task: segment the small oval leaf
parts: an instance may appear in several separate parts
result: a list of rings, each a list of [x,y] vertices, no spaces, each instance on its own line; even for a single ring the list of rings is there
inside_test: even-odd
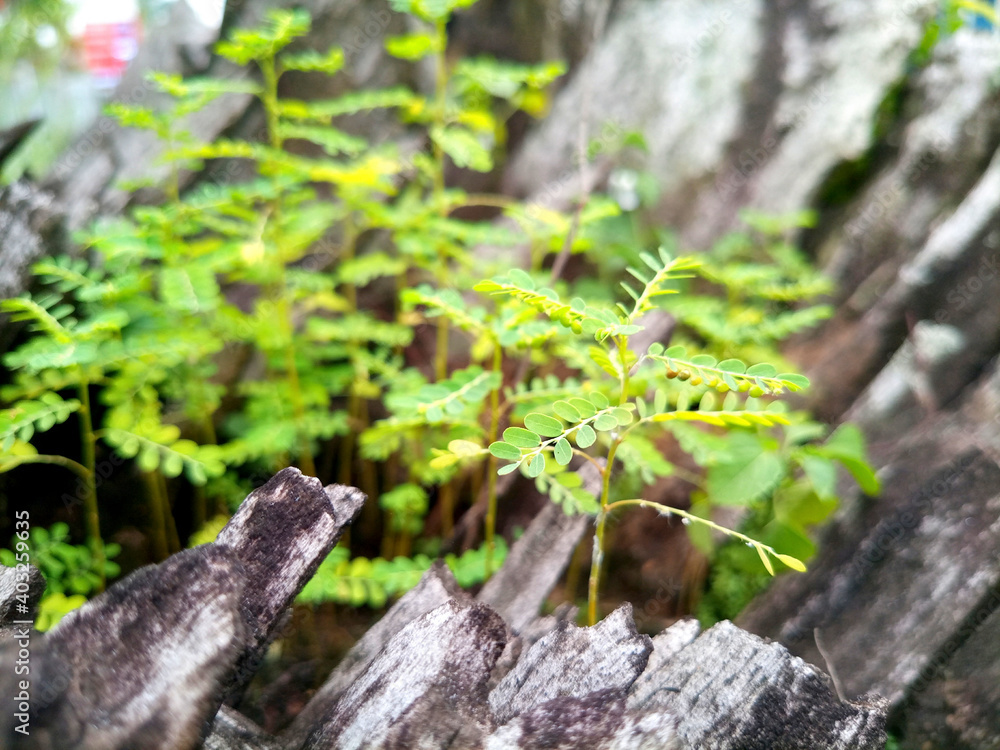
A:
[[[538,434],[545,437],[556,437],[562,434],[564,430],[563,424],[558,420],[550,416],[538,413],[529,413],[524,420],[525,428]]]
[[[614,429],[618,426],[618,422],[612,414],[608,413],[603,413],[597,417],[593,424],[594,428],[599,431],[609,431]]]
[[[520,269],[512,269],[508,274],[509,280],[515,285],[528,290],[535,290],[535,283],[529,274]]]
[[[633,415],[627,408],[617,407],[610,412],[619,426],[625,426],[630,424],[633,420]]]
[[[596,440],[596,433],[592,427],[588,424],[580,427],[576,432],[575,437],[577,444],[581,449],[585,449],[593,445]]]
[[[541,442],[540,436],[532,431],[518,427],[510,427],[504,430],[503,435],[504,441],[518,448],[533,448],[539,446]]]
[[[606,409],[609,405],[609,401],[606,396],[599,392],[594,392],[587,395],[592,404],[599,410]]]
[[[777,376],[778,379],[792,385],[797,390],[807,388],[809,387],[810,383],[809,379],[804,375],[793,373],[785,373]]]
[[[567,401],[571,405],[579,412],[582,418],[589,418],[594,416],[597,412],[597,410],[591,402],[585,399],[579,398],[572,398]]]
[[[564,466],[569,463],[572,457],[572,448],[569,442],[564,438],[560,438],[557,442],[554,449],[554,458],[559,465]]]
[[[518,461],[521,457],[521,452],[517,447],[509,443],[497,441],[493,443],[489,446],[489,450],[492,455],[498,458],[506,460]]]
[[[777,374],[777,370],[773,365],[766,363],[761,363],[752,366],[747,369],[746,374],[758,377],[773,377]]]
[[[728,359],[718,363],[718,369],[728,372],[742,374],[746,372],[746,365],[740,359]]]
[[[792,556],[784,554],[777,554],[776,558],[788,567],[799,572],[807,572],[807,567],[803,562]]]
[[[765,568],[771,576],[775,575],[773,566],[767,554],[762,547],[755,545],[754,546]]]
[[[561,418],[572,424],[581,421],[581,415],[574,405],[566,401],[560,400],[553,403],[553,411]]]
[[[525,470],[530,479],[538,476],[545,471],[545,458],[543,454],[539,453],[530,459]]]

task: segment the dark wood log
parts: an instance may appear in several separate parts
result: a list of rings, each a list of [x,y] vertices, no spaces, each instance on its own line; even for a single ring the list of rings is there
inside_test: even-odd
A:
[[[23,569],[0,566],[0,641],[6,640],[14,628],[14,621],[34,621],[37,613],[38,605],[45,590],[46,582],[39,570],[27,563]]]
[[[347,750],[381,747],[475,747],[491,724],[486,689],[488,678],[508,638],[506,625],[494,611],[482,604],[460,602],[453,599],[419,618],[399,632],[310,734],[303,747],[307,750],[325,750],[331,747]]]
[[[36,635],[30,646],[30,717],[7,711],[0,713],[0,737],[5,747],[73,750],[115,748],[191,748],[199,744],[206,722],[215,714],[222,700],[221,689],[229,679],[248,635],[239,606],[246,581],[244,568],[230,548],[208,545],[179,553],[159,565],[142,568],[61,621],[57,627],[43,637]],[[16,644],[8,642],[0,653],[0,687],[7,696],[18,695],[20,679],[14,671]]]
[[[124,750],[207,748],[211,750],[315,750],[331,748],[591,748],[595,749],[783,747],[876,748],[884,722],[882,704],[841,704],[835,699],[817,672],[776,646],[726,624],[696,639],[696,624],[683,622],[653,639],[637,633],[627,604],[593,628],[580,628],[557,616],[534,621],[516,638],[497,611],[459,591],[446,567],[440,562],[364,637],[284,735],[275,739],[222,703],[253,674],[283,612],[359,509],[364,496],[354,488],[327,486],[288,468],[250,495],[216,542],[179,553],[163,563],[137,571],[65,619],[50,634],[19,634],[0,647],[0,692],[18,696],[15,668],[22,647],[31,657],[28,716],[0,715],[0,737],[5,748]],[[518,571],[537,547],[531,542],[514,549],[507,562]],[[514,601],[510,591],[497,591],[498,601]],[[520,586],[516,576],[502,574],[509,587]]]
[[[355,644],[313,697],[282,735],[282,739],[287,748],[300,748],[321,717],[330,713],[343,692],[365,671],[390,640],[406,626],[423,615],[453,599],[461,601],[468,597],[456,583],[452,574],[443,562],[437,561],[421,579],[418,585],[402,596],[376,624]]]
[[[489,704],[499,724],[503,724],[520,714],[553,699],[566,696],[582,698],[597,690],[614,690],[625,692],[642,672],[652,649],[651,638],[636,633],[630,605],[624,605],[592,628],[579,628],[565,622],[533,645],[521,658],[516,666],[489,695]]]
[[[855,703],[841,703],[834,694],[827,677],[777,644],[767,642],[723,621],[646,672],[635,683],[627,701],[629,709],[668,709],[679,718],[678,731],[686,746],[714,750],[785,750],[834,747],[879,750],[885,745],[885,700],[873,698]],[[672,650],[689,636],[685,625],[685,630],[667,649]]]
[[[333,484],[324,488],[318,479],[304,476],[296,468],[286,468],[248,496],[215,541],[215,545],[231,548],[245,567],[247,578],[255,584],[245,591],[241,607],[250,635],[232,684],[229,699],[235,700],[248,680],[253,676],[275,632],[279,619],[331,550],[346,527],[360,511],[365,499],[364,494],[353,488]]]

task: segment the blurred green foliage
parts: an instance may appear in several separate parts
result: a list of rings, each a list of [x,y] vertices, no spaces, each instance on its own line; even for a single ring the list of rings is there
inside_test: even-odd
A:
[[[31,527],[27,543],[30,562],[45,576],[46,587],[40,603],[39,614],[34,627],[43,632],[51,628],[64,616],[84,603],[87,597],[99,589],[105,576],[112,577],[119,575],[120,568],[112,559],[120,553],[120,546],[116,544],[104,544],[103,563],[99,563],[85,545],[74,545],[69,542],[70,532],[68,525],[60,522],[47,529],[43,527]],[[11,568],[16,565],[16,557],[11,549],[0,549],[0,563]],[[12,543],[12,549],[16,545],[16,538]]]
[[[415,550],[452,533],[459,502],[484,507],[483,546],[446,559],[464,586],[484,580],[502,562],[506,547],[496,534],[498,475],[519,471],[566,510],[594,515],[598,529],[589,608],[594,619],[604,520],[613,509],[647,503],[631,491],[677,471],[655,441],[669,434],[700,468],[691,510],[655,506],[686,520],[706,550],[718,531],[746,543],[769,573],[775,559],[799,570],[812,550],[808,528],[833,510],[835,464],[846,465],[868,492],[877,490],[860,442],[833,435],[773,399],[809,384],[782,361],[777,344],[830,314],[814,303],[830,286],[783,237],[810,217],[743,215],[748,229],[725,237],[700,259],[682,256],[669,234],[639,230],[618,198],[579,195],[579,205],[564,211],[446,185],[447,169],[491,172],[504,151],[507,119],[517,110],[541,117],[548,105],[547,87],[565,71],[559,62],[530,65],[448,56],[447,22],[467,0],[397,1],[394,8],[414,15],[414,31],[386,41],[387,52],[406,61],[427,60],[435,72],[433,92],[396,87],[303,102],[278,96],[283,75],[337,76],[345,61],[341,49],[288,51],[311,28],[303,11],[273,10],[260,28],[238,30],[216,47],[220,55],[258,74],[244,79],[151,77],[173,102],[164,110],[113,104],[108,111],[124,125],[151,130],[166,143],[169,172],[159,201],[82,232],[83,257],[47,259],[35,268],[43,292],[0,303],[0,309],[29,324],[34,334],[3,361],[17,376],[0,394],[0,472],[28,463],[61,464],[81,477],[90,551],[103,572],[94,463],[99,449],[129,460],[146,484],[151,536],[161,556],[173,550],[171,500],[190,487],[196,519],[211,519],[190,542],[213,540],[226,510],[240,503],[251,481],[293,463],[308,474],[329,473],[368,492],[382,533],[380,558],[336,548],[300,599],[378,606],[416,582],[432,561]],[[202,141],[186,128],[191,116],[221,96],[256,97],[267,119],[262,139]],[[393,119],[423,138],[417,150],[369,140],[342,127],[344,117]],[[32,437],[75,415],[81,425],[82,461],[37,453]],[[757,537],[719,527],[710,518],[715,505],[739,506],[769,518]],[[675,319],[670,341],[634,346],[649,317],[666,309]],[[601,142],[602,153],[642,145],[635,135],[614,131]],[[592,278],[622,278],[626,303],[615,302]],[[505,216],[503,221],[462,219],[462,209],[486,207]],[[212,178],[234,162],[253,174],[244,182]],[[583,461],[596,466],[602,486],[586,486],[577,471]],[[588,273],[569,279],[560,272],[574,255]],[[655,198],[655,185],[639,179],[639,203]],[[185,192],[182,175],[201,172],[207,179]],[[238,373],[223,373],[220,363],[246,362]],[[89,401],[95,394],[103,408],[100,424]],[[527,269],[510,268],[520,255]]]

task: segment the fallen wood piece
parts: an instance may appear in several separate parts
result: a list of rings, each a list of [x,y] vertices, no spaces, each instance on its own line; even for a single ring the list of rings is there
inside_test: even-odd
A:
[[[213,544],[231,548],[245,567],[247,579],[254,583],[245,590],[241,606],[249,631],[249,638],[231,685],[227,702],[233,702],[256,671],[275,632],[279,619],[333,548],[346,526],[354,520],[366,497],[357,489],[336,485],[324,488],[318,479],[304,476],[296,468],[285,468],[248,496]]]
[[[315,728],[304,744],[305,750],[350,750],[387,747],[416,748],[477,747],[483,734],[492,728],[487,707],[486,685],[490,674],[507,640],[507,628],[502,619],[486,605],[451,600],[421,617],[400,631]]]
[[[678,732],[688,747],[704,750],[797,750],[801,748],[838,748],[862,750],[883,750],[885,743],[885,700],[853,703],[840,702],[830,689],[827,678],[810,665],[791,655],[782,645],[765,641],[723,621],[653,669],[647,670],[633,685],[627,704],[631,710],[668,709],[679,718]]]
[[[46,587],[46,582],[39,570],[28,563],[22,572],[15,568],[0,566],[0,642],[6,639],[13,630],[15,621],[34,621],[39,603]]]
[[[548,701],[522,714],[487,738],[484,750],[518,750],[522,748],[545,748],[549,750],[627,750],[683,750],[676,731],[677,720],[670,712],[626,713],[625,693],[617,690],[600,690],[581,697],[563,697]]]
[[[651,638],[636,632],[630,604],[623,605],[594,627],[580,628],[562,621],[553,632],[543,637],[522,655],[517,665],[489,695],[490,707],[499,724],[503,724],[520,714],[555,698],[566,696],[582,698],[595,691],[611,689],[627,690],[642,672],[652,649]]]
[[[31,266],[45,254],[57,254],[65,251],[68,242],[62,206],[51,192],[22,179],[0,188],[0,299],[12,298],[21,294],[27,287]],[[5,323],[0,338],[0,351],[4,351],[18,327]]]
[[[391,639],[403,628],[423,615],[455,598],[460,600],[468,597],[457,584],[450,570],[443,561],[436,561],[422,577],[418,585],[402,596],[376,624],[371,627],[351,649],[330,675],[319,690],[281,736],[286,748],[300,748],[309,733],[323,715],[328,714],[339,697],[371,663]]]
[[[227,682],[247,637],[239,605],[246,579],[243,567],[230,548],[207,545],[178,553],[161,564],[140,569],[66,617],[52,631],[30,644],[30,717],[17,718],[13,711],[0,711],[0,746],[13,750],[23,748],[62,750],[143,750],[195,748],[200,743],[204,727],[221,705],[221,686]],[[16,643],[8,642],[0,652],[0,692],[12,697],[18,694],[14,663]],[[28,726],[30,735],[14,731],[20,725]]]
[[[0,747],[15,750],[126,750],[206,748],[210,750],[351,750],[393,748],[520,750],[684,750],[881,749],[884,742],[885,702],[839,703],[819,673],[783,649],[724,622],[699,637],[695,621],[679,622],[653,639],[637,633],[628,604],[592,628],[570,624],[571,606],[546,617],[532,617],[516,637],[495,610],[461,592],[445,565],[439,562],[359,642],[285,734],[276,739],[223,703],[225,694],[251,677],[289,604],[358,509],[363,496],[352,488],[327,487],[289,468],[252,494],[216,542],[185,551],[160,564],[137,571],[61,622],[51,633],[13,637],[0,647],[0,694],[18,696],[14,667],[25,637],[30,640],[31,678],[24,719],[15,712],[0,715]],[[518,598],[501,589],[496,600],[510,603]],[[9,582],[10,572],[0,576],[0,598]],[[524,585],[506,574],[504,588]]]
[[[497,610],[517,634],[535,619],[553,587],[564,571],[589,522],[589,517],[582,514],[567,516],[557,504],[549,502],[535,518],[521,537],[513,545],[504,564],[483,587],[477,599]]]
[[[283,750],[284,746],[266,733],[258,726],[238,712],[224,705],[217,714],[213,723],[211,731],[202,746],[202,750]]]

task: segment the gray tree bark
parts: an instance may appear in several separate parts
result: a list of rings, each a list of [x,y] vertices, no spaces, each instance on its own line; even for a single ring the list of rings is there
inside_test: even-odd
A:
[[[679,231],[687,249],[702,249],[734,226],[743,206],[774,212],[805,208],[819,210],[819,225],[799,237],[837,282],[835,317],[789,349],[813,382],[808,404],[830,422],[853,419],[864,427],[886,489],[878,500],[849,495],[806,576],[784,576],[740,619],[745,628],[777,639],[815,664],[839,674],[849,697],[875,690],[889,697],[892,724],[906,747],[1000,747],[1000,697],[994,687],[1000,654],[983,648],[1000,625],[997,521],[1000,430],[1000,317],[997,251],[1000,223],[1000,137],[995,80],[1000,54],[995,38],[964,29],[938,43],[925,64],[916,53],[935,2],[850,2],[749,3],[722,1],[627,3],[556,102],[551,116],[530,137],[507,173],[508,186],[524,195],[573,197],[574,123],[582,116],[592,137],[634,128],[646,133],[648,158],[626,165],[653,170],[665,187],[655,215]],[[829,667],[816,644],[817,636],[830,657]]]

